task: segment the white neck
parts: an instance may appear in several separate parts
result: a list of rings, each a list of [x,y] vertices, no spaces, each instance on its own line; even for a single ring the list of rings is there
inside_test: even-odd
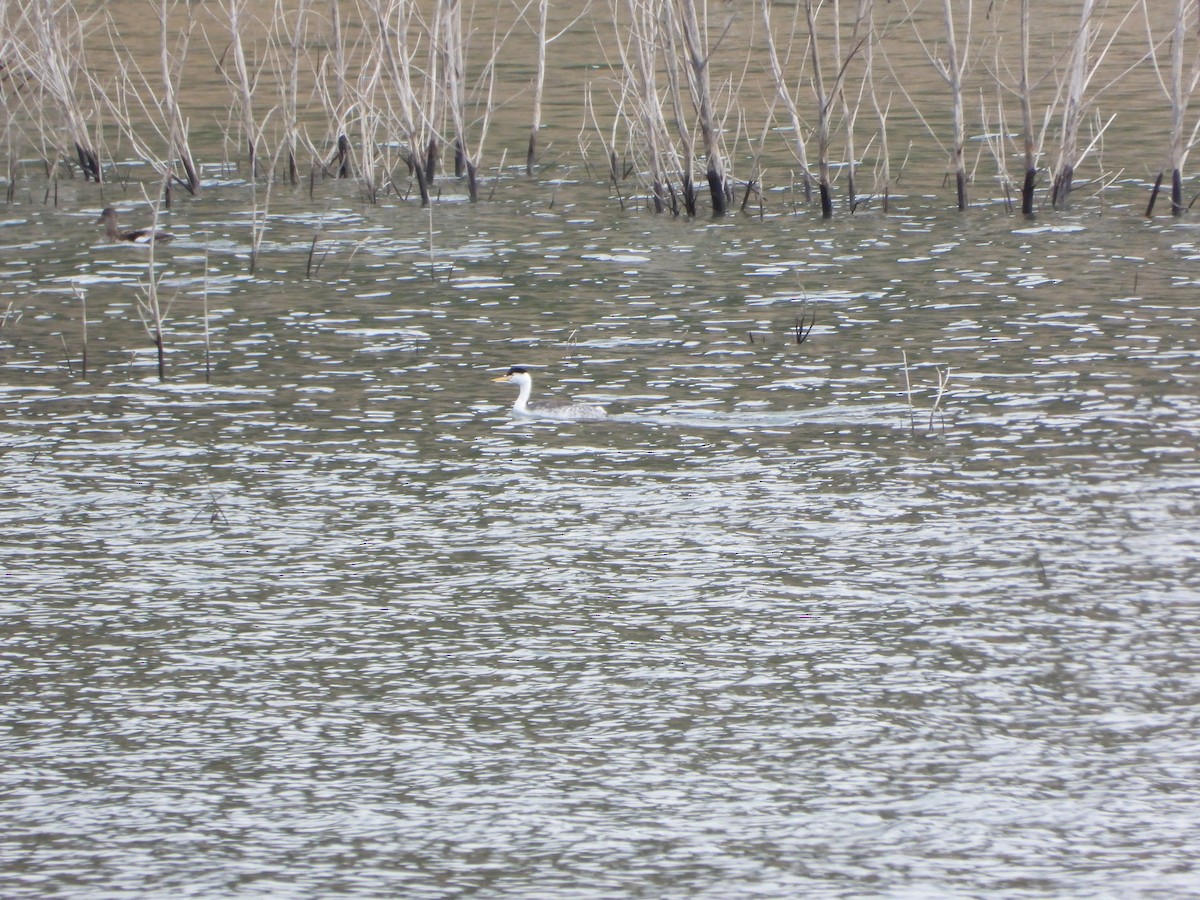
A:
[[[518,374],[512,378],[519,386],[519,394],[513,408],[518,412],[524,413],[528,411],[528,402],[531,394],[532,384],[531,377],[527,374]]]

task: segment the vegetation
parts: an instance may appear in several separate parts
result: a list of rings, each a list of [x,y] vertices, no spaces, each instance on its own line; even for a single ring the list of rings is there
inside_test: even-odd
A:
[[[1198,0],[1080,0],[1050,12],[1025,0],[980,4],[942,0],[707,3],[702,0],[591,0],[565,14],[542,0],[235,0],[207,4],[154,0],[135,46],[116,8],[54,0],[6,0],[0,4],[0,91],[8,200],[32,158],[50,181],[73,176],[103,184],[130,158],[149,166],[169,205],[173,186],[197,194],[205,165],[257,182],[355,178],[366,204],[391,196],[431,204],[447,171],[474,202],[485,170],[518,181],[578,161],[589,171],[597,141],[614,195],[623,205],[677,215],[728,214],[737,192],[799,197],[827,218],[890,202],[918,139],[943,155],[942,176],[960,210],[1019,192],[1023,213],[1067,209],[1082,185],[1096,197],[1127,170],[1157,183],[1146,211],[1166,179],[1174,215],[1186,212],[1186,160],[1200,127],[1188,119],[1190,97],[1200,80]],[[1109,168],[1102,152],[1107,133],[1144,114],[1111,101],[1136,78],[1157,86],[1161,134],[1143,132],[1136,157]],[[564,84],[547,84],[547,71],[575,79],[580,161],[563,150],[544,120],[548,89],[562,110]],[[522,166],[503,167],[508,148],[488,139],[496,118],[524,121],[523,137],[509,124],[504,138],[524,141]],[[592,47],[594,65],[563,67],[562,46]],[[972,141],[990,150],[997,190],[989,190],[984,153],[971,158]],[[902,160],[891,157],[907,127]],[[1008,177],[1010,161],[1022,174],[1018,184]],[[901,60],[925,59],[923,73]]]

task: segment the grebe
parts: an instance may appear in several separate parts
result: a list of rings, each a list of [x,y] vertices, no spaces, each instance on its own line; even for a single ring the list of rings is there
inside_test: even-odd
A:
[[[106,207],[95,224],[104,224],[106,236],[111,242],[126,242],[142,244],[155,243],[165,243],[173,239],[173,235],[147,228],[123,230],[119,227],[117,211],[111,207]]]
[[[590,420],[605,419],[607,415],[604,409],[594,404],[581,403],[529,402],[532,385],[531,376],[525,368],[514,366],[504,375],[494,379],[493,382],[509,382],[519,386],[519,395],[513,407],[513,413],[520,416],[542,417],[563,420]]]

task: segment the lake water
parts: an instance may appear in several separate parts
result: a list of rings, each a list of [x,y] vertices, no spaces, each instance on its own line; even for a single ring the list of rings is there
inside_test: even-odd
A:
[[[1026,221],[975,189],[976,207],[951,212],[936,151],[917,151],[888,215],[875,206],[825,222],[802,210],[776,164],[765,213],[689,221],[627,208],[572,153],[580,113],[560,84],[547,167],[530,181],[489,152],[480,204],[449,179],[430,211],[392,195],[369,207],[351,182],[250,189],[208,154],[205,191],[161,216],[177,240],[155,252],[165,324],[165,381],[139,311],[148,251],[99,242],[98,211],[116,201],[131,226],[150,217],[138,188],[21,179],[0,216],[0,891],[5,898],[1200,897],[1200,232],[1192,218],[1144,220],[1144,170],[1121,179],[1110,200]],[[586,424],[513,420],[514,387],[491,382],[513,364],[532,369],[536,396],[603,403],[611,418]],[[270,209],[257,267],[250,268],[252,206]],[[524,106],[496,130],[519,147]],[[586,62],[569,55],[576,93]]]
[[[859,216],[824,226],[807,217],[692,222],[625,213],[604,203],[550,204],[546,187],[476,206],[443,202],[429,215],[410,205],[364,210],[330,201],[311,278],[305,278],[317,217],[307,196],[279,194],[257,274],[247,274],[248,225],[211,192],[169,223],[178,240],[156,254],[164,267],[169,378],[160,384],[136,304],[146,250],[95,244],[94,214],[10,206],[3,231],[2,538],[4,725],[0,849],[7,897],[84,896],[1183,896],[1197,891],[1200,494],[1196,231],[1189,222],[1145,224],[1129,211],[1029,223],[998,210]],[[512,363],[535,368],[535,394],[604,402],[612,420],[573,424],[512,421],[513,387],[489,381]],[[89,372],[80,374],[80,302],[71,285],[87,293]],[[817,323],[805,344],[794,342],[799,315]],[[213,378],[204,383],[206,302]]]

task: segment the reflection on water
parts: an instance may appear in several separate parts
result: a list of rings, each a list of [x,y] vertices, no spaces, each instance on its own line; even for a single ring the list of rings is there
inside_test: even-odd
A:
[[[487,207],[444,211],[434,245],[390,221],[410,210],[372,210],[321,232],[328,251],[315,278],[304,278],[314,224],[282,200],[257,275],[246,275],[247,230],[199,202],[163,263],[171,379],[160,385],[136,309],[139,251],[92,246],[64,216],[30,210],[18,241],[5,232],[0,531],[3,586],[2,854],[7,896],[944,896],[1185,895],[1195,890],[1198,657],[1197,320],[1192,233],[1185,227],[1119,228],[1101,217],[1043,234],[1005,216],[863,218],[825,231],[802,220],[711,225]],[[537,365],[542,395],[604,402],[612,421],[569,424],[511,421],[511,388],[488,380],[512,364]],[[80,378],[80,303],[71,285],[87,289],[89,375]],[[792,329],[802,306],[818,318],[810,340],[797,347]],[[204,384],[206,306],[213,384]],[[939,377],[949,370],[949,393],[932,413]]]

